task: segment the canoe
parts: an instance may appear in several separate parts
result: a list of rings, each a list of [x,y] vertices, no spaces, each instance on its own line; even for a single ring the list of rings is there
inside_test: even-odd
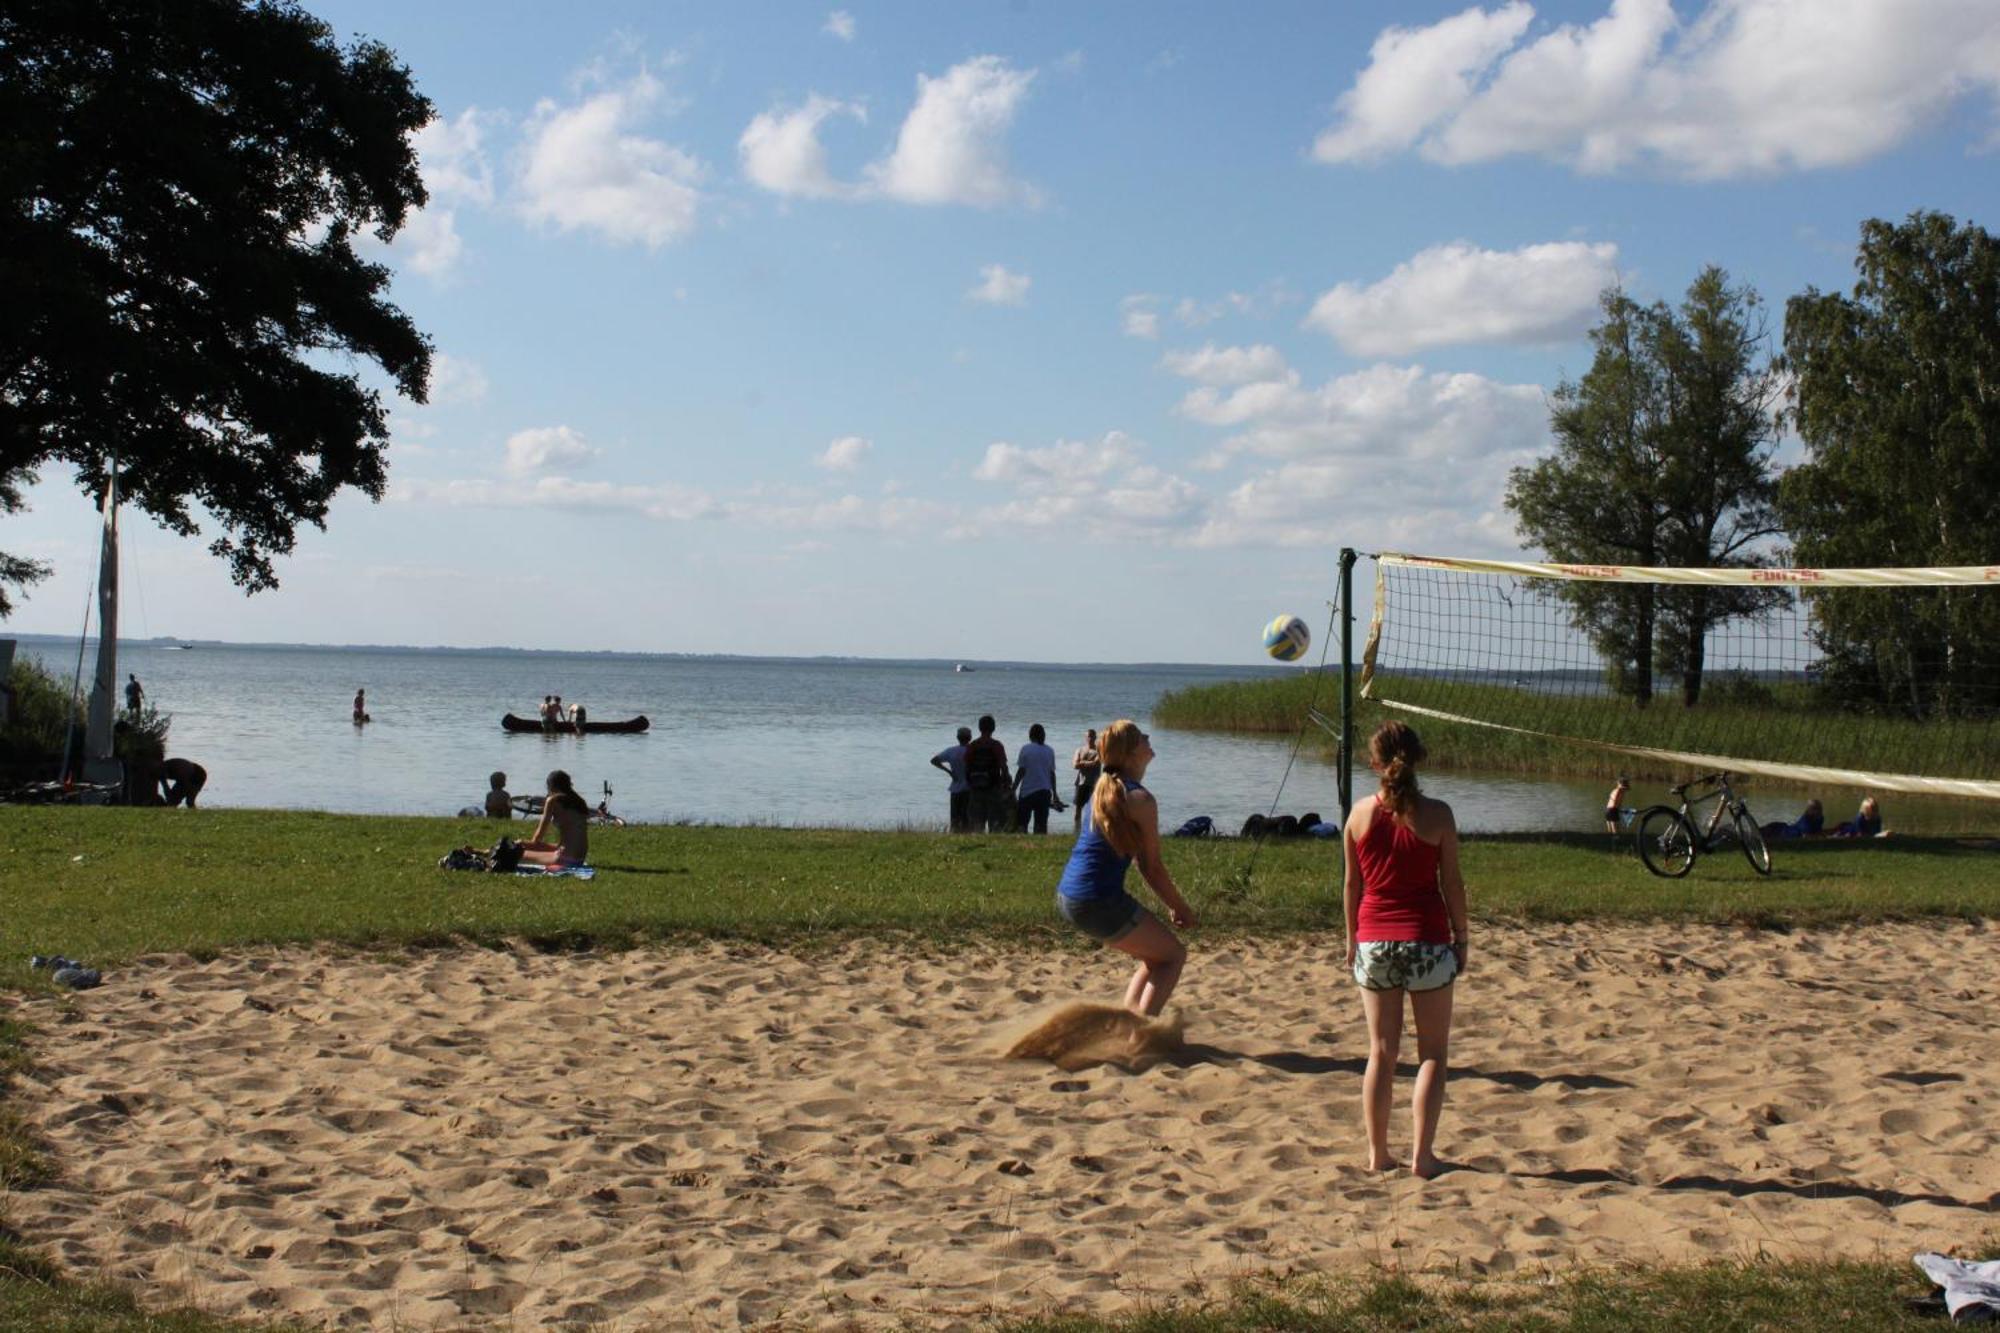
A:
[[[584,734],[631,734],[646,732],[651,724],[646,716],[640,715],[630,719],[619,721],[586,721],[582,729]],[[545,729],[539,720],[524,718],[508,713],[503,716],[501,724],[505,731],[513,733],[542,733]],[[574,734],[575,728],[569,722],[561,722],[546,729],[552,734]]]

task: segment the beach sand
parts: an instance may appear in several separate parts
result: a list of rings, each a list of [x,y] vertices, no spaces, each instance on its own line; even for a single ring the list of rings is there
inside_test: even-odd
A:
[[[158,956],[116,971],[99,992],[5,1002],[42,1030],[13,1102],[55,1151],[61,1180],[3,1200],[13,1225],[78,1273],[143,1282],[148,1301],[402,1329],[599,1321],[612,1328],[964,1318],[984,1311],[1121,1310],[1146,1301],[1220,1293],[1232,1276],[1368,1266],[1506,1273],[1717,1256],[1894,1256],[1976,1242],[1992,1233],[2000,1200],[2000,1017],[1989,929],[1952,922],[1785,933],[1676,926],[1560,926],[1482,930],[1459,994],[1452,1080],[1438,1148],[1457,1168],[1432,1183],[1363,1171],[1357,1094],[1366,1049],[1359,1004],[1331,940],[1196,941],[1180,1003],[1186,1044],[1138,1071],[1000,1058],[1034,1021],[1067,1002],[1120,995],[1127,967],[1106,953],[852,943],[810,957],[724,944],[569,957],[459,949],[388,959],[276,950],[204,963]],[[1407,1145],[1407,1079],[1392,1132]]]

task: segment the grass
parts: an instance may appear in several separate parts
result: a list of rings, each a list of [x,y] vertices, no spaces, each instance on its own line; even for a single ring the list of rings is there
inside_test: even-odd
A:
[[[140,954],[173,950],[206,957],[253,947],[324,942],[367,950],[528,941],[545,949],[618,948],[656,940],[731,938],[803,947],[858,935],[907,937],[932,944],[1001,939],[1083,948],[1071,931],[1056,929],[1050,899],[1069,839],[681,826],[604,830],[596,836],[597,879],[588,884],[437,871],[435,860],[453,845],[495,837],[489,822],[266,812],[0,807],[0,903],[6,903],[0,985],[46,987],[25,956],[56,951],[110,968]],[[1801,1265],[1750,1263],[1582,1272],[1551,1283],[1461,1278],[1415,1280],[1392,1274],[1256,1287],[1127,1319],[1027,1321],[1012,1328],[1061,1330],[1778,1328],[1807,1308],[1856,1328],[1914,1328],[1900,1301],[1922,1290],[1900,1266],[1832,1262]],[[1702,860],[1686,881],[1648,876],[1624,843],[1601,837],[1515,837],[1471,840],[1463,856],[1476,919],[1739,921],[1776,927],[1945,916],[2000,916],[2000,858],[1941,840],[1778,846],[1776,875],[1759,878],[1733,853]],[[1167,860],[1204,919],[1204,935],[1338,931],[1338,845],[1308,840],[1264,845],[1218,840],[1170,843]],[[0,1327],[100,1333],[210,1333],[252,1326],[186,1312],[146,1313],[124,1288],[68,1281],[0,1223]],[[0,1019],[0,1187],[32,1188],[52,1166],[6,1109],[5,1085],[28,1061],[27,1032]]]
[[[1574,1333],[1623,1333],[1627,1330],[1658,1330],[1662,1333],[1728,1333],[1822,1327],[1872,1331],[1937,1328],[1941,1319],[1912,1312],[1908,1303],[1935,1289],[1908,1263],[1833,1261],[1808,1263],[1737,1261],[1641,1269],[1583,1269],[1545,1280],[1484,1279],[1453,1275],[1412,1276],[1379,1272],[1348,1278],[1312,1278],[1265,1284],[1245,1283],[1214,1303],[1181,1303],[1117,1319],[1048,1318],[1008,1325],[1019,1333],[1236,1333],[1240,1330],[1297,1330],[1315,1333],[1371,1333],[1376,1330],[1570,1330]]]
[[[1984,779],[2000,773],[2000,719],[1922,723],[1898,718],[1832,711],[1803,690],[1733,684],[1727,677],[1714,679],[1702,705],[1685,709],[1673,695],[1662,695],[1646,710],[1611,696],[1546,695],[1523,688],[1406,676],[1378,679],[1374,692],[1397,701],[1565,737],[1707,754],[1750,756],[1809,765]],[[1156,703],[1152,716],[1161,725],[1187,729],[1286,734],[1297,732],[1314,700],[1322,713],[1337,715],[1340,685],[1337,671],[1198,685],[1168,692]],[[1677,766],[1635,756],[1611,760],[1600,750],[1431,718],[1412,719],[1422,732],[1436,768],[1597,778],[1616,766],[1648,780],[1686,776]],[[1373,700],[1356,699],[1355,732],[1361,740],[1391,713]]]

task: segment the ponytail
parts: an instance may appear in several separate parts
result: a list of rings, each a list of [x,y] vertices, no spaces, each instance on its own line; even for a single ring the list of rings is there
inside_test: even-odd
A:
[[[1399,721],[1392,720],[1382,724],[1371,737],[1369,748],[1371,760],[1380,775],[1379,803],[1392,814],[1408,819],[1414,816],[1420,795],[1416,774],[1417,765],[1427,757],[1427,751],[1414,729]]]
[[[1103,729],[1098,742],[1103,771],[1091,795],[1092,825],[1119,856],[1135,856],[1139,843],[1139,829],[1127,806],[1129,794],[1124,769],[1138,747],[1142,733],[1135,722],[1122,718]]]

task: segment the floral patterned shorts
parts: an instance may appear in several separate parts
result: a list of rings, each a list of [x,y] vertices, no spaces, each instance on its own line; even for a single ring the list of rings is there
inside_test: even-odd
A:
[[[1450,985],[1458,974],[1457,958],[1450,945],[1408,941],[1359,942],[1353,971],[1357,984],[1366,989],[1380,991],[1400,988],[1412,991],[1429,991]]]

